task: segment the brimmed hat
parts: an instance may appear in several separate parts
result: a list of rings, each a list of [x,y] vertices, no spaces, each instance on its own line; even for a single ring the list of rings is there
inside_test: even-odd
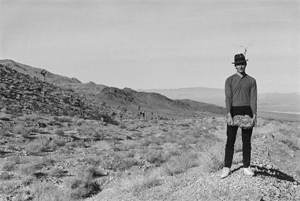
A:
[[[234,62],[231,63],[234,64],[238,64],[245,63],[249,60],[247,59],[246,61],[244,54],[236,54],[234,57]]]

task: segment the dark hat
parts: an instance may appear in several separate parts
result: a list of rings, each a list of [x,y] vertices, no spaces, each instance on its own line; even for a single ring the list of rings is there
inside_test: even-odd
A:
[[[249,60],[247,59],[246,61],[244,54],[236,54],[234,57],[234,62],[231,63],[234,64],[240,64],[245,63]]]

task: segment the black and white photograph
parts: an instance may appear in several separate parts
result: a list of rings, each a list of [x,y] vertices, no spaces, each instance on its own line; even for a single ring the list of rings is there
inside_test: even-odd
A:
[[[0,0],[0,201],[295,201],[300,200],[300,2],[296,0]]]

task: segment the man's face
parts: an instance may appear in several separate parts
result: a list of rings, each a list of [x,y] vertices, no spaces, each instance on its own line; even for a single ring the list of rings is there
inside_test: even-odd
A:
[[[236,70],[237,68],[237,72],[242,73],[246,72],[245,71],[246,65],[244,64],[238,64],[236,65],[235,66]]]

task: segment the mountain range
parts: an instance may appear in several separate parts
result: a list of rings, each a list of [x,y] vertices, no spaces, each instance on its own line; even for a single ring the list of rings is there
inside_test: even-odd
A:
[[[43,69],[33,67],[10,60],[1,60],[0,64],[4,65],[21,73],[23,73],[55,85],[67,90],[72,90],[82,96],[92,101],[98,102],[104,102],[110,105],[127,108],[132,111],[136,111],[138,109],[150,111],[158,113],[186,114],[190,114],[204,111],[221,114],[225,113],[225,96],[224,89],[200,87],[189,88],[169,89],[139,89],[135,90],[129,88],[119,89],[115,87],[110,87],[103,84],[97,84],[91,81],[87,83],[83,83],[76,78],[70,78],[66,76],[58,75],[45,70],[46,73],[44,77],[41,73]],[[275,112],[277,116],[282,117],[285,115],[293,115],[289,119],[299,118],[300,112],[300,93],[259,93],[258,98],[258,111],[264,116],[268,118],[270,113],[274,116]]]
[[[82,83],[77,78],[68,78],[68,77],[55,74],[43,69],[36,68],[10,60],[1,60],[0,64],[7,69],[11,69],[23,75],[27,75],[27,79],[31,78],[30,82],[34,83],[34,79],[41,83],[49,83],[52,88],[58,87],[60,91],[66,91],[65,94],[69,91],[76,93],[79,98],[87,104],[90,109],[92,104],[95,107],[100,104],[104,104],[119,108],[125,109],[135,113],[139,110],[154,114],[165,115],[198,115],[204,112],[219,114],[225,114],[225,108],[212,104],[184,99],[183,101],[178,99],[174,100],[155,92],[139,92],[129,88],[119,89],[114,87],[110,87],[92,82]],[[23,85],[16,85],[15,88],[21,87]],[[5,92],[10,93],[10,90]],[[20,88],[19,91],[24,90]],[[26,77],[22,76],[20,77],[24,78]],[[22,80],[18,81],[22,83]],[[121,111],[117,111],[118,114]]]
[[[193,88],[166,89],[139,89],[139,91],[154,92],[159,93],[173,99],[180,99],[184,98],[197,101],[201,100],[201,101],[225,107],[225,96],[224,89],[211,88],[199,87],[195,87]],[[291,113],[300,114],[300,93],[272,93],[258,93],[258,110],[268,112],[287,113]]]

